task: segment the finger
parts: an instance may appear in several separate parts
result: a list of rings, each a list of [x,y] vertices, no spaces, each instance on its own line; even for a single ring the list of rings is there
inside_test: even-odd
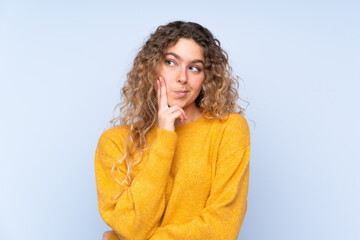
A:
[[[164,110],[166,109],[167,105],[163,104],[165,103],[163,99],[164,98],[163,89],[162,90],[163,86],[163,82],[160,76],[158,80],[159,84],[158,92],[159,96],[159,100],[158,104],[159,106],[159,110],[163,111]]]
[[[187,120],[187,116],[185,112],[180,106],[176,105],[171,107],[172,108],[171,112],[179,111],[182,115],[182,119]]]
[[[103,237],[102,240],[108,240],[109,236],[111,231],[107,231],[103,233]]]
[[[161,102],[162,108],[168,108],[167,95],[166,88],[166,84],[163,78],[161,77],[160,78],[161,97]]]
[[[187,119],[187,116],[185,112],[182,108],[180,108],[185,120]]]
[[[182,109],[177,109],[173,112],[169,114],[171,114],[170,116],[175,122],[177,118],[178,119],[179,119],[182,124],[186,119],[186,118],[184,114],[181,110]]]
[[[180,106],[176,105],[175,105],[170,108],[170,112],[180,111],[182,114],[184,119],[186,120],[187,118],[187,116],[185,112]]]
[[[185,120],[183,115],[181,111],[176,111],[172,113],[171,114],[171,118],[174,119],[174,123],[176,119],[178,119],[182,122]]]
[[[156,80],[156,89],[157,95],[158,107],[160,107],[160,97],[161,99],[160,93],[161,95],[160,90],[160,81],[158,80]]]

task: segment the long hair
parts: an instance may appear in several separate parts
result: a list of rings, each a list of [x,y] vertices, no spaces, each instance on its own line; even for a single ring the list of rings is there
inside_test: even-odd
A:
[[[243,115],[244,109],[239,106],[236,102],[239,97],[237,91],[239,85],[238,78],[233,76],[231,67],[228,62],[228,54],[221,48],[220,43],[207,28],[193,22],[174,21],[158,27],[154,33],[148,39],[135,58],[133,64],[132,69],[128,72],[126,81],[121,93],[121,102],[115,106],[113,118],[110,122],[112,126],[125,125],[129,128],[129,132],[124,144],[125,149],[124,154],[121,159],[114,163],[111,171],[115,181],[119,183],[122,191],[125,189],[123,183],[130,185],[132,180],[132,170],[135,165],[139,163],[146,145],[146,135],[155,123],[158,109],[156,89],[157,69],[164,60],[167,48],[175,45],[180,38],[192,39],[203,48],[205,63],[204,69],[205,76],[199,96],[196,98],[195,103],[200,109],[205,117],[209,119],[217,118],[222,120],[227,117],[229,113],[236,112]],[[119,171],[118,167],[125,162],[127,169],[127,175],[121,183],[115,176],[115,170]],[[120,114],[115,116],[115,112],[118,107],[120,108]],[[121,192],[114,197],[115,200],[121,193]]]

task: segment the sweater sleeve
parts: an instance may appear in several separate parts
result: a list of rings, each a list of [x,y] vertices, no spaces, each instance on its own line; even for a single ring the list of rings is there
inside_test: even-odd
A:
[[[210,194],[205,207],[200,214],[187,223],[181,224],[170,224],[157,228],[153,236],[148,239],[155,240],[160,240],[191,239],[196,240],[205,239],[210,240],[214,239],[223,240],[236,240],[238,236],[247,208],[247,198],[249,178],[249,167],[250,145],[249,132],[247,124],[243,124],[239,134],[229,133],[228,138],[223,141],[221,149],[216,165],[215,176],[212,183]],[[229,128],[228,131],[234,131],[234,128]]]
[[[149,238],[154,232],[163,214],[165,206],[165,189],[172,162],[176,144],[176,133],[168,130],[158,128],[156,131],[157,135],[151,146],[147,161],[144,166],[134,178],[130,186],[126,186],[125,189],[117,199],[113,201],[113,196],[120,191],[119,184],[115,182],[111,174],[111,167],[122,155],[123,147],[119,140],[108,131],[105,131],[100,137],[96,151],[95,158],[95,173],[98,201],[100,215],[106,223],[113,229],[108,240],[121,239],[128,239],[141,240]],[[119,181],[124,180],[126,173],[126,167],[122,163],[116,176]]]

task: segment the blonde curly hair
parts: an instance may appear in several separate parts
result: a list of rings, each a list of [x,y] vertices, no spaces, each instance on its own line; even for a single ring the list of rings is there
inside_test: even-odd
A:
[[[127,80],[121,92],[121,97],[122,101],[116,105],[113,114],[113,119],[108,122],[114,127],[118,125],[127,125],[129,128],[129,133],[124,143],[125,152],[121,159],[114,163],[111,173],[117,183],[119,183],[122,191],[114,197],[114,201],[125,188],[123,184],[130,185],[132,180],[132,170],[134,166],[140,162],[146,143],[146,135],[156,121],[157,111],[158,107],[156,89],[157,71],[160,65],[165,59],[166,50],[177,43],[180,38],[192,39],[203,48],[205,63],[204,69],[205,75],[201,91],[195,102],[196,106],[200,108],[205,118],[212,119],[217,118],[221,120],[227,117],[229,113],[237,112],[243,115],[244,109],[235,102],[239,99],[237,91],[239,85],[238,76],[233,76],[231,67],[228,62],[228,54],[220,47],[220,43],[207,28],[193,22],[174,21],[165,25],[159,26],[146,42],[135,58],[133,64],[132,68],[127,75]],[[127,169],[127,175],[121,183],[115,176],[115,170],[119,171],[119,166],[125,162]],[[119,106],[120,112],[118,116],[114,115]]]

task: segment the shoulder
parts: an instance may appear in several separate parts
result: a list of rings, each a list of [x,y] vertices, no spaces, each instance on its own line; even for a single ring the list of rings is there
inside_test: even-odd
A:
[[[238,113],[230,113],[225,119],[221,120],[219,120],[219,124],[224,128],[224,131],[239,131],[243,133],[244,134],[249,134],[249,126],[246,118],[242,115]]]
[[[106,156],[112,157],[115,155],[122,154],[120,153],[124,151],[123,150],[124,141],[127,136],[129,132],[129,127],[127,126],[116,126],[111,128],[104,131],[100,136],[97,146],[96,152],[99,154]]]
[[[236,113],[230,113],[227,119],[226,118],[226,123],[227,125],[236,127],[237,126],[243,128],[248,128],[248,123],[246,119],[243,115]]]
[[[115,126],[108,129],[102,132],[101,137],[100,135],[100,140],[104,140],[110,138],[121,138],[126,137],[129,132],[130,129],[129,126],[125,125],[118,125],[120,126]]]
[[[246,145],[250,145],[250,134],[248,122],[246,118],[242,115],[237,113],[231,113],[223,120],[219,120],[219,123],[221,127],[222,131],[221,130],[222,136],[222,142],[226,145],[239,145],[237,144],[248,146]]]

